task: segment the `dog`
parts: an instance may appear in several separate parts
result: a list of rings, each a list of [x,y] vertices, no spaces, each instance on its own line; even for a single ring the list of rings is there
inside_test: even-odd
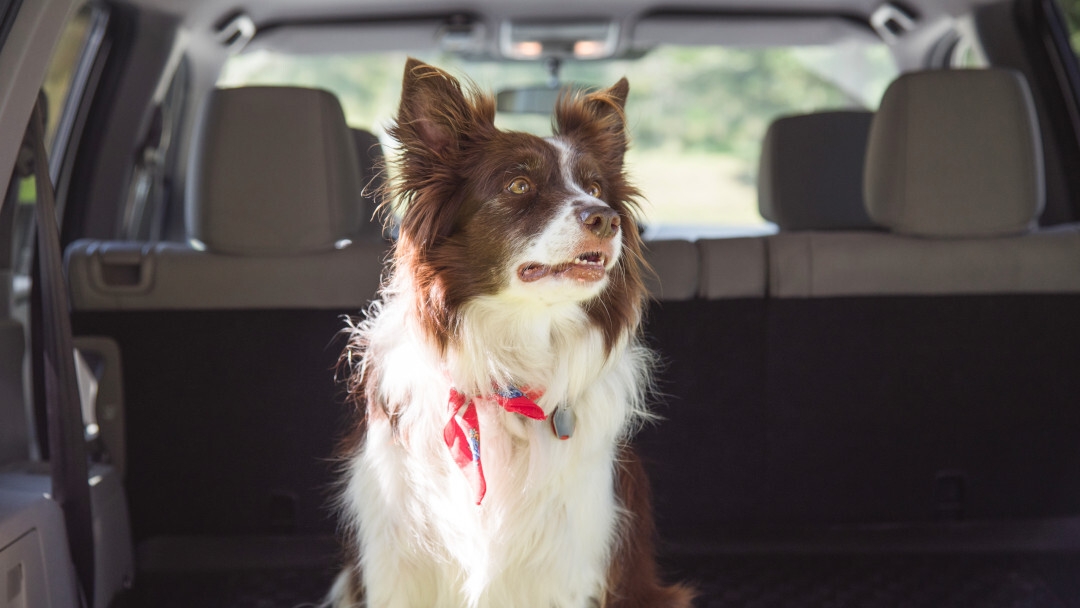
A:
[[[344,446],[341,510],[349,558],[329,595],[331,606],[379,608],[681,608],[692,605],[693,593],[688,586],[661,584],[655,561],[650,499],[643,468],[627,442],[649,415],[646,402],[654,356],[638,339],[645,300],[636,192],[624,172],[626,78],[606,90],[564,95],[557,105],[553,138],[496,129],[494,100],[437,68],[411,58],[406,64],[399,113],[389,132],[401,146],[398,175],[391,195],[400,212],[399,234],[378,299],[352,329],[345,355],[348,392],[360,419]]]

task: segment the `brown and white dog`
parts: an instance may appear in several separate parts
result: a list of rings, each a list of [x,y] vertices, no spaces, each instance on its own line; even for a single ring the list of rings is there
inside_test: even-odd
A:
[[[642,467],[626,441],[649,415],[645,403],[653,357],[637,336],[646,294],[641,277],[641,244],[635,217],[637,193],[624,175],[626,79],[606,90],[563,97],[556,111],[556,135],[547,139],[494,127],[495,103],[436,68],[412,59],[406,64],[401,104],[393,134],[402,151],[394,197],[403,215],[388,280],[365,320],[354,329],[346,355],[350,368],[349,390],[362,420],[345,446],[346,472],[341,504],[353,559],[330,592],[332,605],[374,608],[662,608],[691,606],[692,592],[683,586],[662,586],[656,571],[648,488]]]

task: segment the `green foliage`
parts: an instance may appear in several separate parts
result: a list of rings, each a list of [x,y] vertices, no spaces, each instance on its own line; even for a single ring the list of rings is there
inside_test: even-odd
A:
[[[635,145],[642,149],[674,149],[698,152],[720,152],[745,157],[755,155],[767,124],[777,115],[862,104],[809,67],[797,48],[737,49],[718,47],[663,47],[637,60],[567,63],[561,71],[563,81],[606,87],[625,75],[632,81],[628,109]],[[393,53],[363,56],[284,56],[260,53],[235,59],[227,66],[221,81],[224,86],[255,84],[290,84],[328,89],[340,98],[350,123],[372,128],[392,118],[400,91],[401,68],[406,55]],[[547,80],[546,70],[539,64],[528,62],[467,62],[449,54],[421,58],[472,80],[483,90],[538,84]],[[521,130],[545,130],[551,119],[517,120],[515,116],[506,121]],[[889,77],[896,70],[890,65],[881,65]]]
[[[34,176],[31,176],[20,180],[17,200],[19,204],[34,204],[36,201],[36,184]]]
[[[1080,54],[1080,0],[1058,0],[1060,6],[1064,14],[1069,29],[1071,46],[1076,53]]]
[[[784,49],[752,50],[674,48],[667,54],[646,57],[636,68],[636,88],[632,88],[630,105],[636,144],[644,149],[675,147],[687,151],[720,152],[742,157],[755,156],[766,126],[777,115],[823,107],[849,105],[849,100],[798,64],[791,52]]]
[[[807,48],[660,47],[634,60],[567,62],[561,70],[561,82],[606,88],[625,75],[631,83],[627,109],[633,148],[630,161],[636,179],[655,207],[654,217],[665,223],[759,223],[753,186],[761,143],[768,125],[777,116],[832,108],[875,107],[885,87],[897,71],[886,47],[844,42],[838,45]],[[397,111],[405,53],[321,56],[313,55],[283,55],[259,52],[230,59],[219,81],[219,86],[268,85],[297,85],[328,89],[341,100],[349,124],[381,133]],[[455,55],[414,54],[419,58],[474,82],[481,91],[545,84],[549,76],[539,62],[466,61]],[[498,127],[550,135],[550,116],[501,114],[496,118]]]
[[[91,3],[84,4],[67,24],[54,52],[42,87],[47,100],[46,133],[46,145],[51,147],[56,131],[57,125],[70,89],[71,81],[86,43],[93,8]]]

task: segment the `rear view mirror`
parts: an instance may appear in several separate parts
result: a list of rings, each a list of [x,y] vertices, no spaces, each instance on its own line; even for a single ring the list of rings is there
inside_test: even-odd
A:
[[[557,102],[561,95],[574,93],[580,91],[588,92],[596,89],[595,86],[584,85],[571,83],[565,84],[561,83],[559,75],[562,62],[556,58],[549,58],[544,62],[549,76],[547,84],[504,89],[498,92],[496,98],[496,112],[514,114],[536,114],[551,115],[554,111]]]
[[[496,99],[497,112],[516,114],[542,114],[549,115],[553,113],[557,101],[560,95],[567,91],[566,87],[553,88],[545,85],[537,85],[525,87],[505,89],[498,92]]]

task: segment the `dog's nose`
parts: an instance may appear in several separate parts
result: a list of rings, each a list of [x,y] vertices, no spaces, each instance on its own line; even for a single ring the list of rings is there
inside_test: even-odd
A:
[[[611,208],[606,206],[591,206],[579,212],[578,218],[583,227],[602,239],[607,239],[613,237],[618,231],[620,224],[620,218],[617,212]]]

